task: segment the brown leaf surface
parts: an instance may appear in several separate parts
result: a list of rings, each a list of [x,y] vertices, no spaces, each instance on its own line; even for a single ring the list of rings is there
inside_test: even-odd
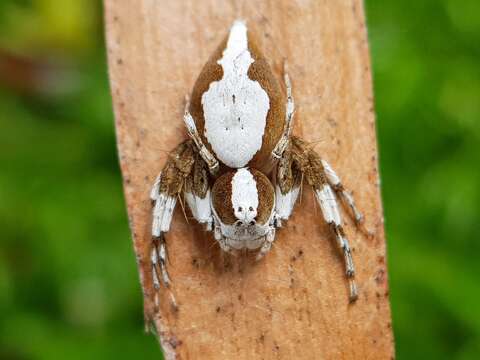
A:
[[[362,1],[356,0],[260,0],[256,1],[192,0],[139,0],[135,2],[105,0],[109,64],[121,166],[130,222],[145,299],[145,314],[153,316],[167,358],[193,359],[390,359],[394,355],[389,305],[382,208],[380,196],[369,54]],[[262,262],[255,263],[251,256],[231,257],[221,254],[211,237],[192,221],[187,224],[179,205],[167,238],[173,289],[179,304],[179,312],[172,312],[165,290],[159,294],[159,308],[155,307],[149,263],[151,211],[149,191],[170,150],[186,137],[182,121],[184,95],[190,91],[201,68],[226,33],[233,20],[240,17],[247,20],[256,33],[262,48],[280,78],[282,59],[287,57],[297,108],[294,133],[315,144],[316,150],[335,167],[346,186],[353,191],[359,206],[366,216],[366,226],[376,234],[371,240],[355,229],[349,217],[345,216],[347,233],[354,251],[360,297],[355,304],[348,304],[348,291],[342,259],[314,201],[312,191],[306,188],[292,218],[278,232],[274,248]]]

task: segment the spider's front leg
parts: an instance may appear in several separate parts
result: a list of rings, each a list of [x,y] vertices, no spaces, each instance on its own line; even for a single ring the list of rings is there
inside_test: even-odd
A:
[[[272,223],[269,230],[265,236],[265,240],[263,244],[257,254],[256,259],[258,261],[262,259],[271,249],[274,241],[275,239],[276,230],[275,229],[275,225]]]
[[[201,223],[211,224],[210,194],[207,165],[203,160],[197,150],[192,140],[186,140],[170,153],[165,166],[157,178],[151,192],[150,196],[153,203],[152,236],[151,264],[152,268],[152,278],[155,289],[159,290],[161,281],[168,290],[171,282],[167,268],[168,257],[165,234],[169,231],[174,209],[179,196],[184,190],[185,196],[194,217]],[[176,301],[170,291],[173,306],[176,307]]]
[[[276,229],[282,226],[282,220],[288,220],[292,212],[300,191],[301,181],[301,173],[294,163],[293,164],[292,154],[289,148],[282,152],[282,155],[278,162],[276,171],[275,192],[275,207],[270,222],[270,228],[265,237],[265,241],[259,251],[257,256],[257,260],[262,259],[271,249],[275,239]]]
[[[302,177],[301,169],[298,166],[294,161],[292,154],[292,146],[288,146],[282,154],[282,157],[279,159],[276,171],[276,186],[275,193],[276,201],[275,205],[276,217],[276,226],[280,228],[282,220],[288,220],[292,212],[299,194],[301,185]]]
[[[283,73],[284,71],[284,81],[287,97],[285,108],[285,123],[283,132],[281,137],[272,152],[273,159],[280,159],[282,156],[288,145],[292,129],[294,112],[295,112],[295,108],[294,101],[292,93],[292,87],[289,75],[288,74],[288,65],[285,59]]]
[[[335,235],[339,247],[343,252],[347,277],[350,285],[350,301],[355,301],[358,297],[357,287],[354,280],[355,276],[355,271],[351,249],[343,228],[339,207],[335,193],[336,192],[343,196],[345,200],[351,209],[356,223],[359,224],[363,221],[363,217],[355,206],[352,196],[345,190],[338,177],[327,162],[321,159],[316,152],[308,148],[303,141],[296,137],[292,137],[291,149],[292,153],[293,161],[304,175],[307,181],[313,188],[317,199],[320,205],[324,219],[331,227]]]
[[[208,166],[208,168],[211,174],[214,175],[218,172],[219,168],[219,162],[206,146],[205,146],[197,129],[193,118],[189,111],[190,105],[190,100],[188,96],[185,96],[185,101],[184,122],[187,128],[188,133],[190,137],[194,142],[199,153],[202,158]]]

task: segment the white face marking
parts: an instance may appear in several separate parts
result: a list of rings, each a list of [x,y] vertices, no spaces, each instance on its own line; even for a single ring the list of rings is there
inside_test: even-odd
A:
[[[212,205],[212,213],[215,220],[215,240],[222,242],[235,249],[243,249],[241,248],[255,249],[261,247],[265,241],[265,237],[272,231],[272,224],[274,213],[273,208],[269,220],[264,224],[260,224],[256,222],[250,226],[250,222],[255,220],[258,211],[259,201],[258,192],[256,182],[251,172],[247,168],[243,168],[236,171],[232,179],[232,192],[231,201],[235,216],[239,220],[234,224],[224,224]]]
[[[244,249],[242,248],[254,249],[259,248],[266,241],[266,237],[272,229],[271,223],[272,223],[274,213],[273,210],[269,220],[265,224],[245,225],[241,226],[224,224],[216,212],[215,208],[212,205],[212,212],[214,220],[214,237],[222,246],[222,242],[235,249]]]
[[[236,218],[242,221],[246,224],[249,224],[257,215],[257,211],[259,202],[258,193],[256,182],[251,172],[245,168],[237,170],[232,179],[232,192],[231,201]]]
[[[234,168],[244,167],[261,147],[266,124],[266,119],[270,106],[269,97],[257,81],[252,81],[248,76],[248,69],[254,61],[248,49],[247,27],[244,22],[236,21],[231,29],[226,47],[221,58],[217,63],[223,67],[223,78],[210,84],[209,88],[202,96],[202,100],[205,122],[205,135],[213,150],[219,159],[228,166]]]
[[[261,247],[266,240],[266,236],[271,232],[272,227],[271,225],[274,212],[272,211],[271,219],[265,224],[260,224],[239,226],[224,224],[221,220],[213,207],[212,208],[212,212],[215,220],[214,237],[219,243],[223,242],[234,249],[244,249],[242,248],[255,249]]]

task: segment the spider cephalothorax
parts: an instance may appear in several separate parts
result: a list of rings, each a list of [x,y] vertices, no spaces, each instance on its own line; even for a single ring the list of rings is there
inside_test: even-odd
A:
[[[274,232],[273,224],[275,195],[273,186],[268,178],[261,172],[253,169],[241,168],[234,171],[227,172],[216,180],[212,189],[212,213],[214,221],[218,230],[215,234],[216,239],[224,251],[232,249],[257,249],[264,243],[266,236],[273,236]]]
[[[300,139],[290,135],[294,108],[289,77],[285,71],[284,76],[286,95],[282,91],[266,60],[257,47],[244,21],[236,21],[225,39],[204,67],[192,91],[191,102],[187,100],[184,119],[190,138],[179,145],[170,155],[151,192],[151,197],[154,203],[152,232],[153,244],[151,261],[154,286],[159,287],[161,278],[167,287],[170,281],[166,267],[166,248],[164,233],[168,231],[178,195],[183,192],[192,214],[197,221],[206,225],[207,230],[213,231],[215,239],[224,251],[230,252],[242,249],[259,249],[257,258],[261,258],[270,250],[275,238],[275,231],[291,214],[300,191],[302,176],[312,186],[326,222],[330,224],[345,258],[346,275],[350,282],[350,299],[355,300],[357,295],[351,251],[343,230],[336,194],[340,195],[350,207],[357,223],[362,222],[362,217],[355,207],[352,196],[345,190],[339,178],[326,161],[322,159]]]

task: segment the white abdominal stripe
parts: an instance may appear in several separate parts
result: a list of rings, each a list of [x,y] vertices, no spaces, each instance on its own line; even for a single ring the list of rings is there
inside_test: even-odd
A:
[[[218,159],[231,168],[240,168],[246,165],[261,148],[266,125],[266,118],[271,104],[267,93],[260,85],[258,81],[251,80],[248,76],[248,70],[254,60],[248,48],[247,28],[244,22],[236,21],[231,29],[226,47],[221,58],[217,62],[223,68],[223,79],[211,82],[207,91],[202,94],[201,101],[203,108],[205,123],[205,135]]]

